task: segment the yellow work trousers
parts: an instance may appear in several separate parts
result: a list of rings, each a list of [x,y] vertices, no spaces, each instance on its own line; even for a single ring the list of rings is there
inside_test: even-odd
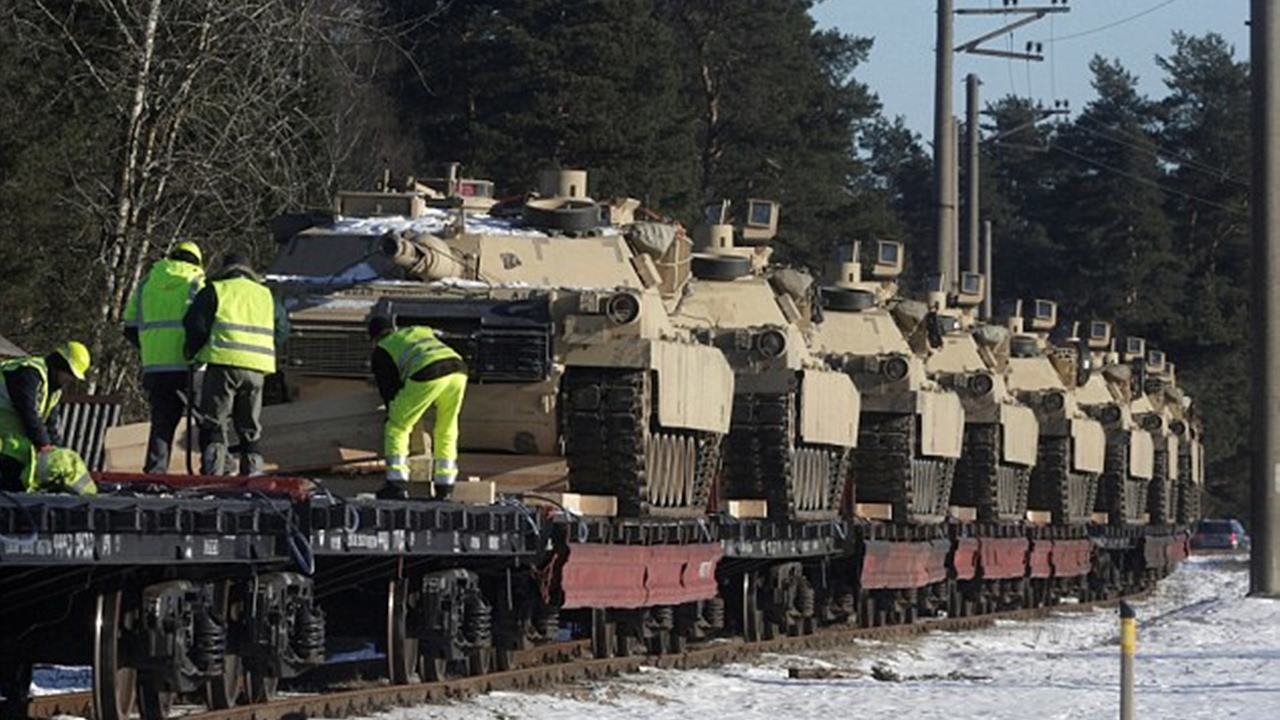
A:
[[[392,400],[388,407],[384,438],[388,480],[405,481],[410,479],[408,460],[411,432],[429,408],[435,406],[435,419],[432,436],[433,442],[433,483],[451,485],[456,482],[457,474],[458,419],[465,395],[468,375],[458,372],[427,381],[408,380]]]

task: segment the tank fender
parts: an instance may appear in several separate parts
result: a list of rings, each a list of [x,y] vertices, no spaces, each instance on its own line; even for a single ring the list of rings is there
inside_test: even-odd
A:
[[[1072,469],[1079,472],[1094,473],[1102,473],[1104,468],[1106,449],[1106,433],[1100,422],[1091,419],[1079,418],[1071,418],[1072,456]]]
[[[1150,433],[1144,430],[1134,429],[1128,431],[1130,448],[1129,474],[1135,478],[1150,479],[1154,476],[1154,443]]]
[[[655,340],[639,338],[623,338],[610,343],[575,347],[565,354],[565,365],[569,367],[601,367],[649,369],[657,372],[657,413],[659,422],[665,427],[727,433],[733,404],[734,372],[721,352],[713,347],[669,340]]]
[[[856,448],[859,427],[860,405],[860,394],[850,377],[842,372],[813,369],[803,371],[801,380],[800,425],[801,436],[806,442]]]
[[[1038,446],[1039,426],[1033,410],[1024,406],[1004,404],[1000,408],[1000,420],[1003,438],[1002,457],[1004,461],[1032,467],[1036,462]]]
[[[964,429],[965,411],[960,398],[953,392],[922,392],[917,393],[917,412],[920,418],[921,453],[927,457],[959,458],[962,450]]]

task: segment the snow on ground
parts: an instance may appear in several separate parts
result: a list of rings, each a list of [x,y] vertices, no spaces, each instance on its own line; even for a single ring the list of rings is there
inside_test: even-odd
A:
[[[1112,609],[1060,614],[1035,622],[1002,622],[987,630],[962,633],[938,633],[894,642],[860,642],[848,648],[795,655],[764,655],[755,661],[696,671],[646,670],[618,678],[576,684],[539,694],[499,692],[460,703],[396,710],[376,716],[375,720],[506,720],[513,717],[539,720],[722,717],[766,719],[840,717],[964,718],[1074,720],[1117,717],[1119,692],[1118,615]],[[1152,599],[1134,604],[1139,620],[1136,666],[1136,718],[1267,720],[1280,717],[1280,601],[1248,598],[1248,566],[1245,558],[1194,556],[1162,584]],[[789,680],[790,668],[811,668],[824,679]]]
[[[730,717],[746,719],[849,717],[969,718],[1058,720],[1118,717],[1119,681],[1118,614],[1114,609],[1059,615],[1039,622],[1003,622],[985,631],[936,634],[896,642],[863,642],[847,649],[796,655],[766,655],[754,662],[696,671],[649,670],[615,679],[579,684],[543,694],[500,692],[453,705],[397,710],[376,716],[378,720],[572,719]],[[1244,558],[1194,557],[1166,579],[1152,599],[1134,604],[1139,620],[1136,666],[1136,718],[1271,720],[1280,716],[1280,601],[1247,598],[1249,569]],[[832,679],[788,680],[792,667],[826,668]]]

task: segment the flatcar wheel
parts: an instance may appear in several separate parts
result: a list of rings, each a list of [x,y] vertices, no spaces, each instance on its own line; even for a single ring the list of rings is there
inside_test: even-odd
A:
[[[420,644],[417,637],[411,637],[408,631],[408,585],[406,581],[392,579],[388,585],[387,641],[388,673],[393,684],[407,684],[418,681],[417,671],[420,658]]]
[[[140,675],[138,683],[138,707],[141,720],[165,720],[171,712],[176,694],[165,689],[162,680],[155,674],[148,672]]]
[[[116,590],[100,594],[97,599],[94,632],[93,696],[94,716],[97,720],[125,720],[133,710],[137,677],[135,668],[127,666],[121,656],[121,636],[123,629],[123,591]]]
[[[232,707],[238,703],[246,685],[244,664],[239,655],[229,650],[224,655],[222,675],[210,681],[206,689],[206,703],[210,709],[226,709]],[[231,620],[231,602],[233,587],[232,581],[228,580],[216,585],[213,600],[216,619],[227,629],[229,648],[234,646],[235,639],[230,637],[233,631]]]
[[[449,675],[448,670],[448,661],[445,657],[436,656],[434,653],[430,656],[424,655],[421,660],[424,678],[428,682],[442,682],[448,679]]]
[[[471,650],[468,656],[468,668],[470,676],[479,676],[488,674],[494,670],[494,650],[490,647],[484,647]]]
[[[247,674],[250,702],[255,704],[271,702],[277,694],[279,677],[266,675],[251,672]]]

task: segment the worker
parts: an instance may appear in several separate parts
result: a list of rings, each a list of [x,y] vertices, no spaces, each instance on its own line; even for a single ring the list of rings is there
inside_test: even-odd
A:
[[[262,399],[265,377],[276,371],[276,347],[283,344],[288,331],[288,324],[281,306],[275,302],[269,289],[264,286],[245,255],[233,252],[226,255],[219,270],[196,296],[184,316],[185,357],[207,364],[202,384],[200,402],[200,421],[201,475],[231,474],[236,471],[226,440],[227,424],[232,425],[238,437],[239,475],[261,475],[264,469],[264,460],[260,451]]]
[[[63,456],[54,465],[61,468],[66,454],[54,452],[61,440],[58,430],[58,404],[63,390],[78,380],[84,380],[91,364],[89,351],[83,344],[70,340],[43,357],[26,357],[0,362],[0,468],[0,488],[10,491],[39,491],[47,489],[64,489],[77,494],[88,494],[96,491],[86,473],[61,487],[49,487],[45,482],[48,473],[37,472],[39,468],[47,468],[51,457]]]
[[[377,386],[387,409],[384,437],[386,464],[386,482],[377,494],[379,498],[394,499],[408,497],[407,482],[411,479],[408,458],[410,433],[428,409],[434,406],[436,411],[432,437],[432,478],[434,494],[437,499],[449,499],[457,477],[458,420],[467,384],[467,368],[460,355],[439,339],[430,327],[412,326],[397,330],[391,317],[375,313],[368,321],[368,332],[375,345],[370,361]]]
[[[130,298],[125,309],[125,337],[141,351],[142,385],[148,395],[150,410],[150,429],[143,471],[149,474],[162,474],[168,471],[174,435],[192,393],[191,366],[184,354],[185,334],[182,321],[187,309],[205,282],[201,250],[195,242],[183,241],[176,244],[167,257],[156,262]]]

